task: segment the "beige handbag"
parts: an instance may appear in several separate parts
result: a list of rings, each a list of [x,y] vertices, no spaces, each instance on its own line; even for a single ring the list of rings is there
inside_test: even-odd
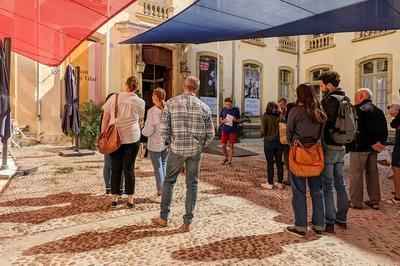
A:
[[[279,137],[280,143],[286,145],[288,144],[287,137],[286,128],[287,130],[287,124],[285,123],[281,123],[280,121],[279,126]]]
[[[109,154],[116,151],[121,146],[121,142],[118,130],[116,124],[117,123],[114,123],[110,125],[109,124],[105,132],[102,132],[99,136],[97,141],[99,152],[103,154]],[[118,106],[119,102],[118,100],[119,94],[116,94],[114,118],[116,120],[118,112]]]

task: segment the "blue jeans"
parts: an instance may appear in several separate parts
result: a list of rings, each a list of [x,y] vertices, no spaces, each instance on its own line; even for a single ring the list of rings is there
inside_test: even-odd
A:
[[[292,172],[291,174],[292,205],[295,217],[295,228],[300,231],[306,231],[308,226],[307,225],[307,210],[306,187],[306,180],[308,181],[312,202],[313,213],[312,214],[312,223],[317,230],[325,230],[325,211],[323,195],[321,179],[319,176],[315,177],[310,177],[306,178],[300,177],[296,177]]]
[[[264,152],[267,162],[267,171],[268,183],[272,185],[273,184],[274,174],[274,160],[278,168],[277,169],[278,183],[282,183],[283,181],[283,163],[282,159],[283,151],[283,146],[280,142],[279,139],[275,140],[268,140],[264,138]]]
[[[346,188],[344,177],[344,165],[345,147],[325,146],[324,147],[325,167],[323,172],[321,175],[323,187],[326,219],[326,224],[330,225],[334,224],[336,220],[340,222],[345,223],[347,219],[347,215],[349,207],[349,200]],[[335,191],[336,189],[337,211],[335,207],[335,202],[334,197]]]
[[[106,189],[111,189],[111,168],[112,168],[111,164],[112,160],[110,155],[109,154],[105,154],[104,157],[103,176]],[[120,189],[123,190],[124,184],[124,175],[122,172],[121,178]]]
[[[197,197],[198,185],[198,181],[202,156],[201,154],[194,156],[187,157],[181,156],[170,151],[169,151],[167,159],[166,176],[164,181],[161,204],[161,209],[160,216],[163,220],[167,220],[169,215],[174,186],[181,169],[181,168],[185,163],[186,171],[186,200],[185,205],[186,213],[183,217],[183,222],[188,225],[192,223],[193,215],[196,203]]]
[[[150,151],[149,149],[149,153],[153,166],[155,175],[157,190],[158,193],[161,194],[163,186],[165,175],[166,177],[166,161],[167,155],[168,153],[166,148],[164,151],[158,152]]]

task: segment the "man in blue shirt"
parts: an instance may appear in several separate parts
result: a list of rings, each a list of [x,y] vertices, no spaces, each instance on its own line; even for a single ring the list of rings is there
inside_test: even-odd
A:
[[[223,165],[227,163],[231,166],[234,149],[234,145],[237,141],[238,129],[238,125],[240,118],[240,112],[238,108],[233,106],[233,102],[231,98],[225,98],[225,108],[222,109],[220,115],[220,123],[222,124],[221,133],[221,140],[222,148],[224,159],[222,163]],[[229,140],[229,160],[228,158],[226,146]]]

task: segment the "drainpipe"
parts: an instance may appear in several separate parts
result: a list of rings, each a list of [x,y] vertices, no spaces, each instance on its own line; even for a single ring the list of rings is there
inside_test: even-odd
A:
[[[300,86],[300,36],[297,36],[297,53],[296,51],[297,59],[297,64],[296,68],[297,72],[296,74],[297,78],[296,81],[297,79],[296,84],[297,82],[296,88],[299,84]]]
[[[38,61],[36,64],[36,117],[39,121],[41,117],[41,110],[40,93],[40,73],[39,75],[40,67]]]

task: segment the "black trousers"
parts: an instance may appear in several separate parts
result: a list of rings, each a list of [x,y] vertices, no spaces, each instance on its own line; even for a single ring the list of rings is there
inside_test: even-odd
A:
[[[283,163],[282,161],[283,147],[280,142],[279,139],[275,140],[270,140],[264,139],[264,151],[267,162],[267,170],[268,182],[269,184],[273,184],[274,174],[274,162],[276,163],[277,167],[277,169],[278,183],[282,183],[283,179]]]
[[[121,177],[122,171],[124,171],[125,179],[125,193],[128,195],[134,194],[135,188],[135,172],[134,174],[136,156],[137,156],[140,144],[140,140],[139,142],[128,144],[122,144],[117,151],[110,154],[112,161],[111,186],[111,194],[119,194],[120,188]]]

